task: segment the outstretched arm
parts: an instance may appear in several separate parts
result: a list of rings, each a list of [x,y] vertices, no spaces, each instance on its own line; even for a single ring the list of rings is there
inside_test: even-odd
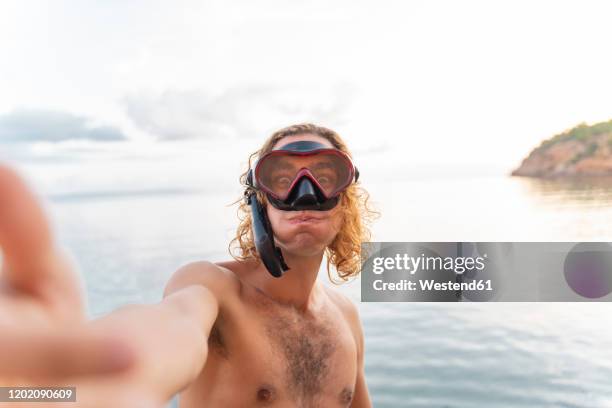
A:
[[[173,278],[163,301],[154,305],[127,306],[95,321],[87,322],[81,300],[82,295],[77,272],[56,245],[43,210],[34,196],[15,172],[0,164],[0,267],[0,386],[16,386],[37,385],[52,386],[71,385],[77,387],[77,403],[53,404],[59,407],[162,407],[166,400],[189,384],[203,367],[207,356],[206,340],[218,313],[220,296],[206,286],[206,279],[215,282],[219,269],[208,263],[209,274],[201,264],[197,271],[208,277],[197,286]],[[0,402],[0,407],[11,406]],[[186,275],[182,271],[174,276]],[[190,271],[192,267],[181,268]]]
[[[214,295],[205,287],[196,285],[183,288],[171,294],[158,304],[152,305],[133,305],[124,307],[90,324],[96,331],[114,333],[132,349],[136,357],[133,366],[126,372],[112,379],[119,388],[131,387],[136,390],[140,390],[159,401],[165,402],[195,379],[204,365],[207,355],[207,339],[218,312],[218,304]]]
[[[183,266],[173,276],[166,287],[163,301],[156,305],[142,305],[128,306],[92,323],[98,330],[120,332],[120,337],[136,351],[136,363],[124,378],[118,377],[118,383],[131,384],[136,389],[144,389],[161,400],[166,401],[190,384],[202,370],[208,354],[207,340],[219,312],[220,304],[219,299],[227,298],[235,283],[221,268],[209,262],[198,262]]]

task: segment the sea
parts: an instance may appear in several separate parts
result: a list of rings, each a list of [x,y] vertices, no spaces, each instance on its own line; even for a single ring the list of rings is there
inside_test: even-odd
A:
[[[598,302],[566,303],[361,303],[359,278],[342,285],[331,284],[323,267],[318,278],[350,297],[359,307],[365,338],[365,374],[371,398],[376,408],[418,407],[423,408],[491,408],[514,407],[545,408],[612,408],[612,304]],[[50,195],[45,201],[61,243],[79,266],[88,297],[88,312],[91,318],[100,317],[125,304],[160,302],[165,283],[180,266],[196,260],[229,260],[228,245],[237,224],[235,200],[241,197],[237,192],[190,190],[142,190]],[[452,177],[422,177],[410,179],[379,180],[365,185],[380,216],[372,225],[373,241],[608,241],[612,234],[612,178],[549,180],[510,177],[503,175],[459,175]],[[176,406],[176,397],[169,406]]]

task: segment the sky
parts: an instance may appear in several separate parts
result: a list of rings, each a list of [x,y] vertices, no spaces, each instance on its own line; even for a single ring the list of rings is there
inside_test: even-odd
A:
[[[198,188],[207,189],[236,184],[248,156],[273,131],[297,122],[314,122],[337,130],[349,144],[361,173],[372,180],[459,174],[509,173],[540,141],[583,122],[592,123],[612,119],[612,55],[610,51],[612,3],[604,1],[392,1],[352,0],[299,2],[270,0],[258,1],[62,1],[6,0],[0,3],[0,159],[15,164],[46,193],[89,191]]]

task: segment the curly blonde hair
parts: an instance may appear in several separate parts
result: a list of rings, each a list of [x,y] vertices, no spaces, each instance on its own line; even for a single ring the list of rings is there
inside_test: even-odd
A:
[[[380,214],[372,208],[369,202],[369,194],[358,182],[352,184],[341,193],[339,203],[343,217],[341,228],[332,242],[325,250],[327,261],[327,271],[330,281],[337,283],[342,283],[359,274],[361,262],[361,243],[369,241],[371,237],[369,225]],[[277,142],[287,136],[310,134],[322,137],[329,141],[333,146],[352,157],[348,148],[338,133],[330,129],[309,123],[304,123],[291,126],[278,130],[268,138],[260,149],[249,156],[248,168],[252,166],[254,160],[271,151]],[[256,260],[260,261],[254,242],[250,209],[242,197],[232,204],[239,203],[238,211],[239,224],[237,228],[236,235],[229,244],[229,251],[232,257],[239,261]],[[257,191],[257,197],[265,208],[268,202],[264,193]],[[246,187],[248,169],[240,176],[240,183]],[[330,265],[334,266],[341,281],[336,281],[331,274]]]

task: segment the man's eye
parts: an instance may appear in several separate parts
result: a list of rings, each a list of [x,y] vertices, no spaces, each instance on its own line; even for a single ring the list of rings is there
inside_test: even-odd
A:
[[[291,181],[289,177],[285,176],[279,176],[274,178],[274,184],[278,186],[288,186],[290,182]]]
[[[321,185],[327,185],[331,183],[331,181],[329,177],[323,176],[324,177],[320,177],[318,180]]]
[[[323,175],[319,175],[317,178],[317,180],[322,187],[333,185],[335,182],[335,177],[331,176],[333,175],[324,174]]]

